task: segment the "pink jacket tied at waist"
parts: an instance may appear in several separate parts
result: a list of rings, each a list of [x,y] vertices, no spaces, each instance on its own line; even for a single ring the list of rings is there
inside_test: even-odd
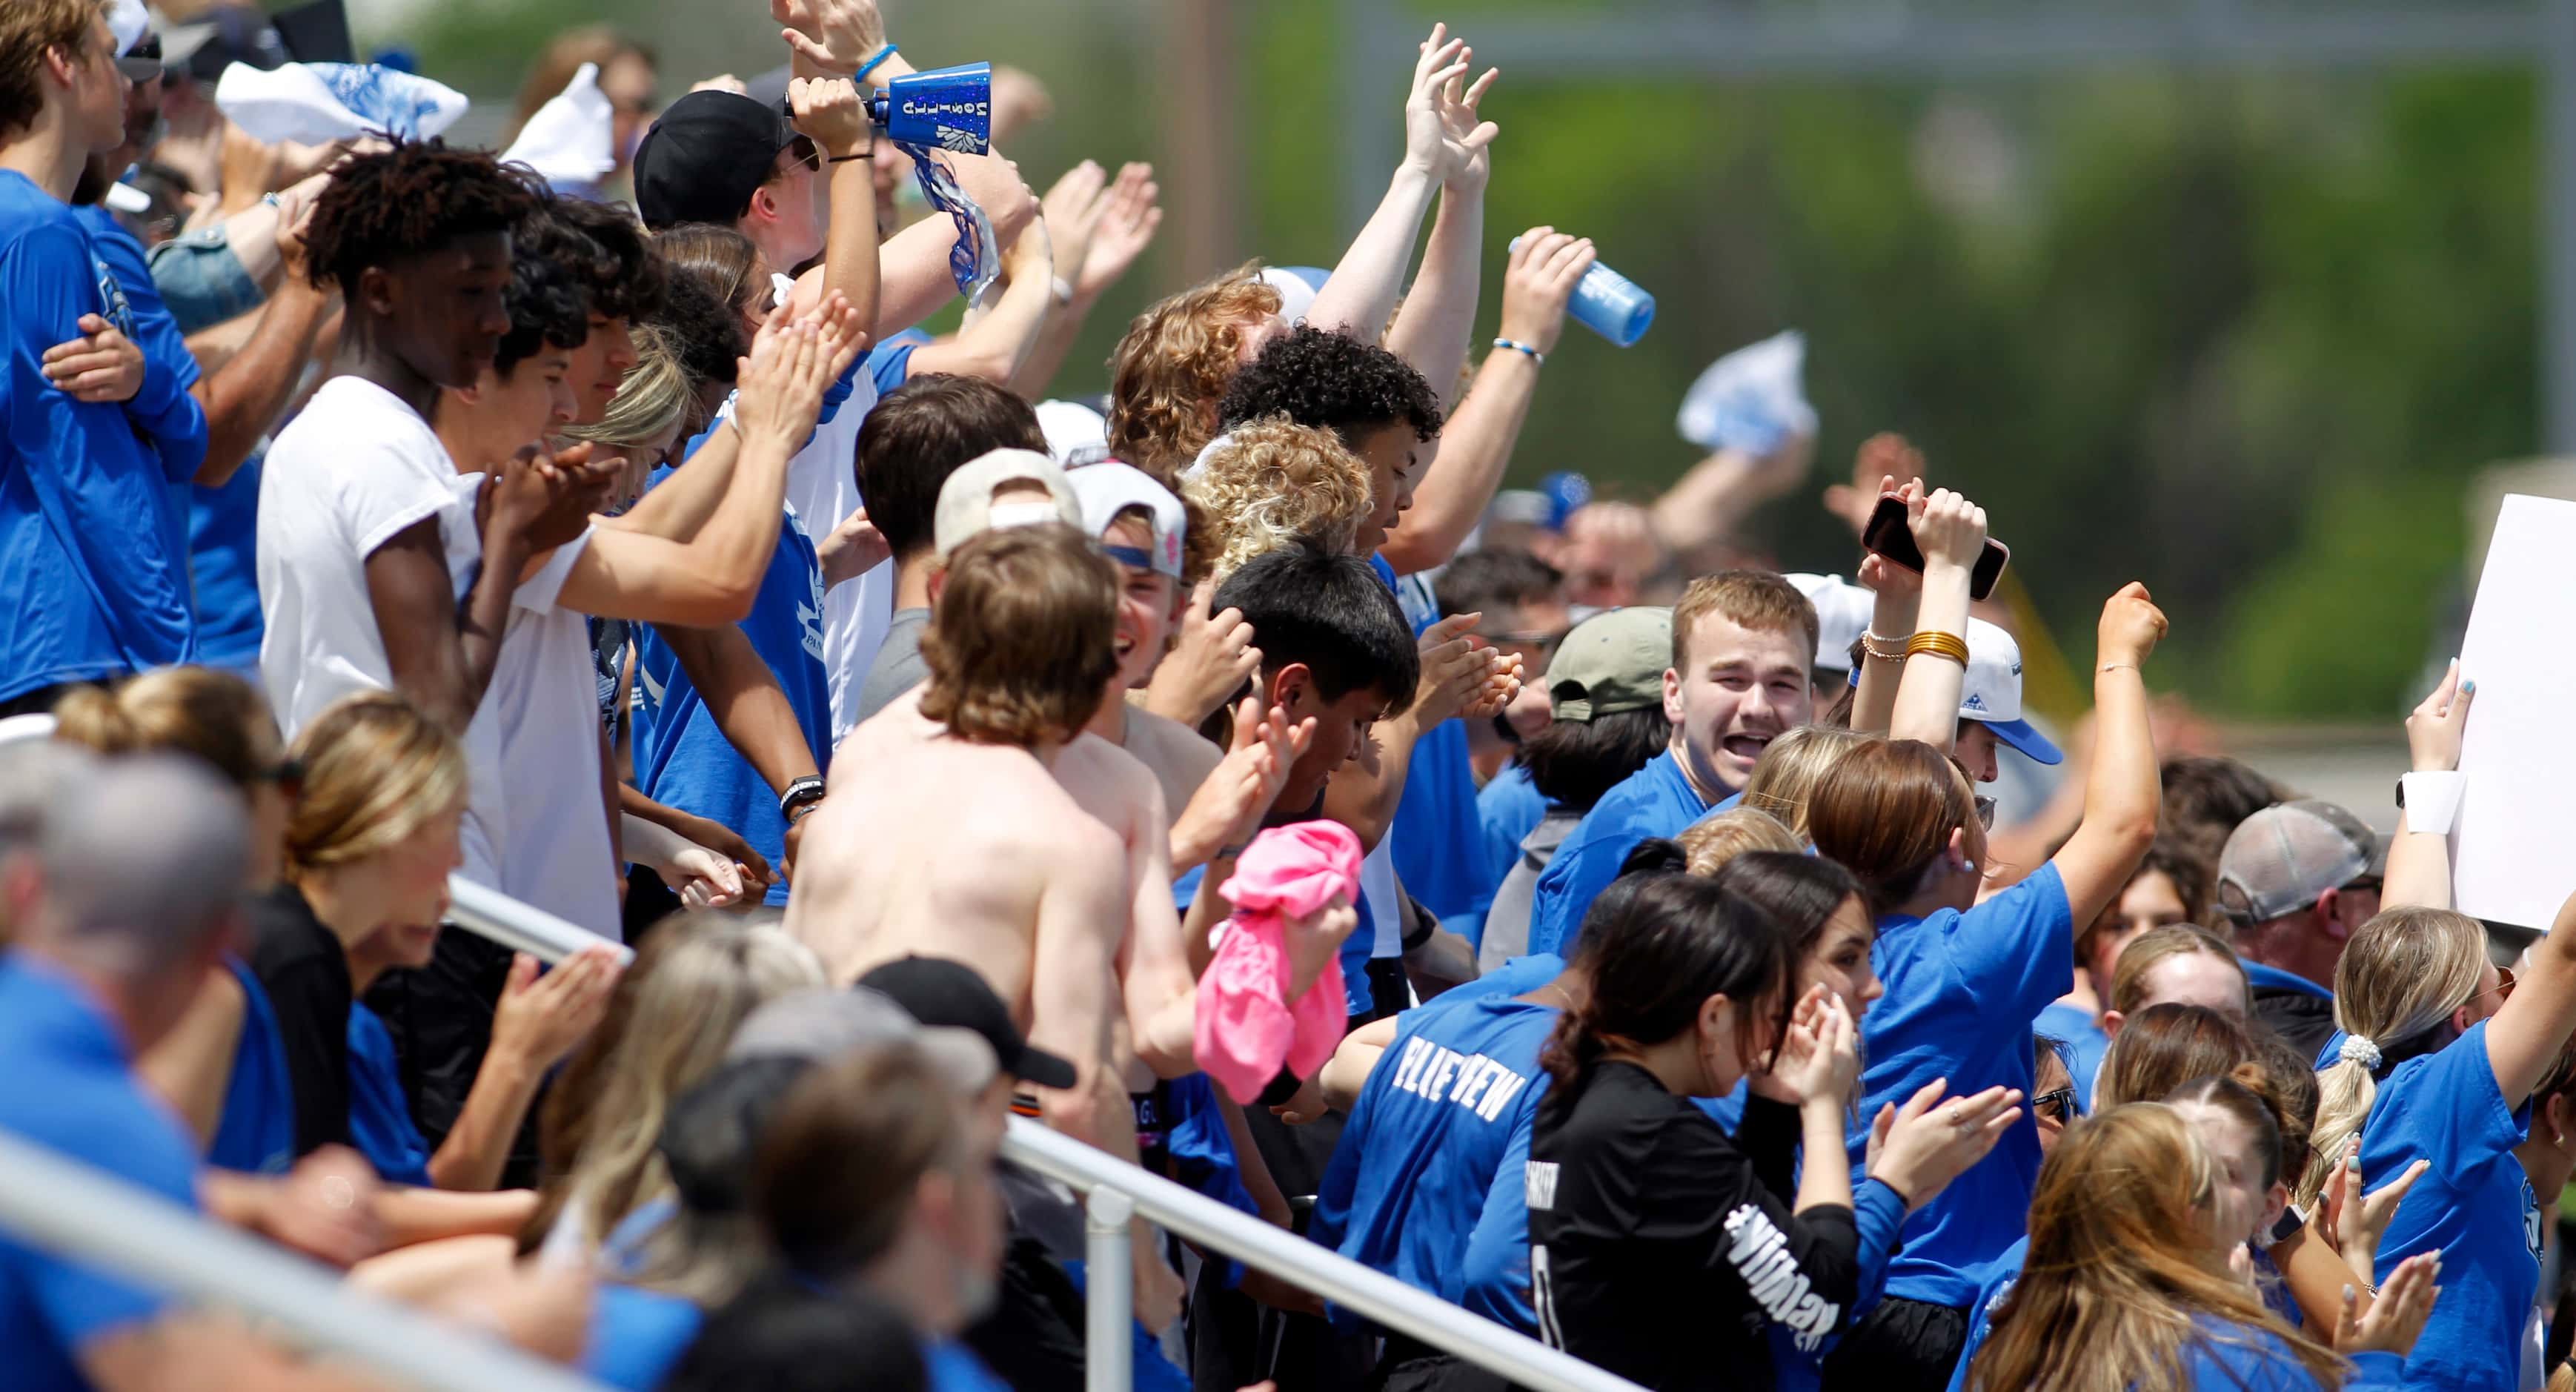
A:
[[[1197,1063],[1240,1105],[1253,1103],[1286,1064],[1299,1078],[1311,1077],[1334,1052],[1348,1024],[1339,956],[1327,960],[1314,984],[1293,1003],[1286,999],[1294,981],[1285,938],[1288,923],[1315,913],[1339,899],[1356,903],[1363,852],[1355,835],[1340,823],[1318,820],[1264,830],[1237,859],[1235,873],[1217,889],[1235,907],[1209,967],[1196,986],[1195,1043]]]

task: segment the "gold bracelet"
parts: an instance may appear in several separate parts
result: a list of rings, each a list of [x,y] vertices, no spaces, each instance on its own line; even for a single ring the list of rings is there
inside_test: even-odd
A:
[[[1912,635],[1906,646],[1907,656],[1929,654],[1953,660],[1964,668],[1969,663],[1969,651],[1964,639],[1957,635],[1937,630],[1923,630]]]
[[[1901,661],[1906,657],[1906,639],[1887,638],[1865,630],[1860,639],[1865,657],[1872,660]]]

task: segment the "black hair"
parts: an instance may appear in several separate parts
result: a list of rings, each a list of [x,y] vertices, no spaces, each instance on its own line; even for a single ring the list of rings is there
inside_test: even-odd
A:
[[[2221,756],[2173,756],[2160,764],[2161,796],[2160,825],[2208,862],[2216,863],[2227,839],[2238,826],[2257,812],[2290,799],[2291,793],[2242,761]]]
[[[579,263],[591,313],[631,323],[648,320],[661,309],[667,290],[668,273],[651,237],[629,207],[574,198],[552,198],[540,215],[589,242],[591,254]]]
[[[1867,902],[1858,880],[1839,864],[1819,856],[1773,851],[1748,851],[1733,856],[1710,878],[1770,914],[1788,936],[1794,951],[1802,956],[1814,946],[1824,928],[1845,902],[1856,899]]]
[[[1339,332],[1301,326],[1269,340],[1257,360],[1237,371],[1219,406],[1221,427],[1227,429],[1266,416],[1281,415],[1300,425],[1331,430],[1356,453],[1364,435],[1391,425],[1410,425],[1419,441],[1437,437],[1444,422],[1438,396],[1415,368],[1386,349]]]
[[[673,1101],[656,1144],[682,1203],[693,1212],[713,1215],[749,1212],[752,1163],[765,1131],[797,1081],[815,1065],[804,1057],[773,1055],[729,1061]]]
[[[502,165],[488,152],[452,148],[436,138],[398,143],[386,150],[353,158],[340,165],[314,206],[305,239],[312,284],[354,295],[364,271],[428,254],[465,236],[511,232],[537,207],[541,196],[525,173]]]
[[[1434,594],[1443,617],[1469,613],[1482,613],[1491,616],[1509,607],[1559,595],[1564,579],[1561,571],[1523,550],[1504,548],[1482,548],[1456,558],[1440,570],[1434,582]]]
[[[1708,878],[1672,872],[1669,853],[1648,850],[1636,873],[1619,878],[1595,900],[1580,929],[1576,953],[1588,967],[1589,987],[1580,1006],[1563,1013],[1539,1059],[1555,1082],[1539,1105],[1550,1124],[1561,1123],[1579,1100],[1598,1064],[1615,1042],[1652,1046],[1692,1028],[1705,1001],[1722,993],[1737,1006],[1738,1042],[1748,1068],[1756,1021],[1765,1011],[1785,1019],[1796,957],[1785,932],[1763,910]]]
[[[1411,700],[1420,678],[1420,658],[1413,635],[1392,592],[1364,559],[1334,554],[1311,542],[1301,542],[1255,556],[1229,576],[1213,598],[1212,613],[1235,608],[1251,626],[1267,673],[1298,663],[1310,669],[1322,699],[1332,703],[1357,690],[1373,691],[1391,703]]]
[[[511,280],[503,295],[511,326],[499,342],[494,361],[495,374],[507,380],[521,362],[538,354],[547,345],[566,350],[582,347],[591,331],[584,282],[588,262],[597,256],[596,248],[583,237],[540,213],[524,219],[513,231]]]
[[[1670,745],[1671,725],[1660,703],[1597,717],[1590,721],[1557,720],[1524,742],[1515,758],[1529,773],[1533,787],[1551,802],[1572,809],[1589,810],[1607,791],[1646,765]]]
[[[843,1288],[824,1295],[780,1272],[761,1279],[711,1313],[659,1387],[662,1392],[728,1392],[749,1386],[767,1392],[924,1392],[930,1384],[916,1334],[902,1315],[880,1299]]]
[[[693,388],[708,382],[734,384],[740,360],[750,355],[750,345],[736,313],[720,291],[703,274],[675,266],[668,277],[663,303],[651,321],[666,333]]]
[[[995,449],[1014,448],[1048,452],[1045,435],[1031,404],[1007,388],[979,378],[929,372],[909,379],[881,398],[862,423],[856,442],[856,469],[870,521],[883,536],[895,558],[908,560],[932,549],[937,502],[944,483],[958,469]]]

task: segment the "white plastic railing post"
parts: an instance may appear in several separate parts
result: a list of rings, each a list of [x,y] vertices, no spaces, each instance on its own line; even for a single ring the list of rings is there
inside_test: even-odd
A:
[[[474,1332],[450,1328],[349,1290],[332,1271],[252,1237],[206,1220],[146,1191],[10,1134],[0,1132],[0,1229],[27,1243],[202,1305],[229,1308],[276,1323],[302,1347],[358,1360],[403,1385],[429,1392],[603,1392],[600,1385],[517,1352]]]
[[[450,921],[509,949],[526,952],[552,966],[587,947],[613,948],[622,963],[631,965],[634,954],[627,946],[578,926],[552,914],[465,879],[461,874],[450,874]]]
[[[1134,1211],[1187,1240],[1223,1253],[1321,1295],[1372,1321],[1495,1373],[1532,1392],[1645,1392],[1639,1386],[1314,1244],[1023,1118],[1012,1118],[1001,1153],[1016,1164],[1092,1196],[1112,1190],[1132,1201]],[[1104,1269],[1093,1268],[1086,1283],[1095,1320],[1089,1327],[1094,1353],[1102,1346],[1097,1313],[1110,1284]],[[1090,1240],[1097,1261],[1100,1237],[1095,1223]]]
[[[1132,1392],[1132,1254],[1130,1228],[1135,1206],[1127,1196],[1106,1186],[1093,1187],[1086,1199],[1086,1392]]]

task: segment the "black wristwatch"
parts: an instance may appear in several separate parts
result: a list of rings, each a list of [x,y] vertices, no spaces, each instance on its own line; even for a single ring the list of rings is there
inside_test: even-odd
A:
[[[2405,790],[2402,776],[2396,786],[2395,802],[2398,809],[2402,811],[2405,807]]]
[[[826,790],[825,780],[820,775],[806,775],[793,780],[779,798],[779,811],[783,820],[793,825],[799,811],[807,809],[823,800]]]

